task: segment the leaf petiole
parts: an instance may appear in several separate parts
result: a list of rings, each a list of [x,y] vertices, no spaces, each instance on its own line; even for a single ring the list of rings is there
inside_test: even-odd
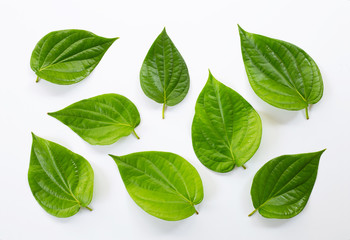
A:
[[[93,209],[87,206],[85,208],[89,210],[89,211],[93,211]]]
[[[248,217],[252,216],[258,209],[256,209],[248,215]]]
[[[36,81],[36,83],[38,83],[40,79],[39,76],[37,76]]]
[[[166,118],[164,116],[164,114],[166,106],[165,102],[164,104],[163,102],[162,115],[162,119]]]
[[[308,120],[309,119],[308,106],[305,108],[306,119]]]
[[[136,133],[134,129],[133,132],[133,133],[137,139],[141,139],[140,138]]]

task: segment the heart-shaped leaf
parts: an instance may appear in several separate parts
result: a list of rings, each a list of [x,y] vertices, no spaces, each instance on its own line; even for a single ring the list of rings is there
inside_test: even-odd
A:
[[[83,207],[91,210],[88,206],[92,200],[94,176],[93,170],[87,160],[81,156],[56,143],[43,139],[32,134],[33,139],[28,176],[29,184],[34,197],[44,210],[54,216],[62,218],[73,216]]]
[[[51,116],[54,117],[69,127],[82,138],[89,143],[93,145],[108,145],[113,143],[122,137],[127,136],[134,133],[137,138],[139,138],[134,130],[140,124],[140,115],[135,105],[127,98],[121,95],[115,94],[104,94],[77,102],[57,112],[47,113]]]
[[[41,78],[56,84],[67,85],[76,83],[87,77],[94,69],[98,64],[108,49],[117,38],[106,38],[98,36],[88,31],[71,29],[72,30],[63,30],[51,32],[43,37],[37,44],[32,54],[30,63],[32,70],[37,74],[37,81]]]
[[[140,73],[140,81],[142,89],[148,97],[159,103],[163,103],[163,111],[162,116],[164,119],[164,114],[165,106],[174,106],[183,100],[189,89],[190,82],[188,70],[185,62],[181,55],[167,34],[165,28],[154,42],[148,52],[142,66]]]
[[[261,120],[258,114],[250,104],[241,96],[235,91],[218,81],[209,72],[209,77],[207,83],[198,97],[195,109],[195,114],[192,125],[192,142],[195,153],[201,162],[210,169],[219,172],[227,172],[232,170],[235,165],[244,167],[244,163],[252,157],[259,147],[262,133],[262,127]]]
[[[273,159],[266,163],[256,174],[253,181],[251,189],[251,196],[255,210],[248,216],[250,216],[257,211],[264,217],[269,218],[276,218],[285,219],[293,217],[299,214],[304,208],[307,203],[313,188],[316,179],[320,157],[325,150],[317,152],[292,155],[284,155]]]
[[[298,47],[290,43],[247,32],[239,27],[243,60],[250,84],[257,95],[266,102],[276,107],[288,110],[298,110],[305,109],[308,120],[308,105],[317,103],[321,98],[323,94],[323,83],[321,74],[318,67],[312,58],[304,51]]]
[[[194,206],[202,201],[203,197],[203,188],[201,179],[196,169],[188,162],[183,158],[175,154],[166,152],[159,152],[151,151],[149,152],[140,152],[127,155],[121,157],[110,155],[115,161],[117,165],[123,181],[128,192],[133,200],[146,212],[158,218],[170,221],[180,220],[188,217],[197,212]]]

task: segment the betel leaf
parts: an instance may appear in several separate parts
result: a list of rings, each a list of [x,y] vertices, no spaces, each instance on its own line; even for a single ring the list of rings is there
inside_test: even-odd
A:
[[[251,191],[251,196],[255,210],[248,216],[250,216],[257,211],[264,217],[269,218],[276,218],[285,219],[293,217],[300,213],[304,208],[307,203],[313,188],[316,179],[320,157],[325,150],[317,152],[292,155],[284,155],[273,159],[266,163],[256,174],[253,180]]]
[[[88,207],[92,199],[93,193],[93,189],[94,175],[93,170],[87,160],[81,156],[56,143],[44,139],[32,134],[33,139],[28,176],[29,185],[34,196],[37,201],[45,211],[54,216],[62,218],[73,216],[79,211],[81,207],[85,207],[91,211],[92,209]]]
[[[154,42],[148,52],[141,68],[140,75],[140,81],[143,92],[150,98],[159,103],[163,103],[162,117],[164,118],[164,111],[166,106],[174,106],[183,100],[189,89],[190,82],[188,70],[185,62],[181,55],[167,34],[165,28],[164,29]]]
[[[196,169],[188,162],[183,158],[173,153],[151,151],[149,152],[140,152],[122,156],[116,156],[110,155],[115,161],[117,165],[123,181],[128,192],[132,199],[146,212],[158,218],[170,221],[180,220],[190,216],[197,212],[194,206],[200,203],[203,198],[203,187],[201,179]]]
[[[308,105],[317,103],[321,98],[323,94],[323,83],[321,74],[318,67],[314,61],[305,51],[290,43],[256,34],[249,33],[239,27],[242,54],[245,67],[250,84],[257,95],[266,102],[276,107],[288,110],[298,110],[305,109],[306,117],[308,120]]]
[[[67,85],[76,83],[87,77],[94,69],[98,64],[108,49],[117,38],[106,38],[98,36],[90,32],[83,30],[69,29],[71,30],[66,30],[54,31],[44,36],[37,44],[32,54],[30,62],[31,67],[37,76],[37,83],[40,78],[56,84]]]
[[[192,125],[192,142],[195,153],[201,162],[210,169],[219,172],[227,172],[232,170],[236,166],[240,167],[252,157],[259,147],[262,133],[262,127],[261,120],[258,114],[250,104],[240,95],[214,78],[210,72],[209,77],[205,86],[199,96],[195,108],[195,114]]]
[[[140,115],[135,105],[127,98],[118,94],[104,94],[98,96],[76,102],[63,109],[56,112],[48,113],[50,116],[54,117],[69,127],[83,139],[93,145],[108,145],[113,143],[122,137],[127,136],[134,133],[137,138],[139,138],[134,129],[140,124]]]

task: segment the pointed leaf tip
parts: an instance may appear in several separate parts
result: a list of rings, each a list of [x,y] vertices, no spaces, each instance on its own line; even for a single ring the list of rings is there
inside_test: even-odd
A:
[[[35,140],[39,138],[39,137],[32,132],[31,131],[32,139],[33,140]]]
[[[319,153],[320,157],[326,150],[326,148],[322,150],[316,153]]]
[[[114,161],[118,166],[117,161],[119,161],[121,157],[119,156],[114,155],[112,154],[108,154]]]
[[[167,34],[167,32],[165,27],[164,27],[161,33],[162,34],[168,35]]]
[[[245,33],[246,31],[238,24],[237,24],[239,31],[240,32]]]

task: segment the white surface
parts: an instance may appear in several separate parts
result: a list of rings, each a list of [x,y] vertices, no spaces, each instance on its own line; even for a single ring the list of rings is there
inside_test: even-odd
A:
[[[195,1],[186,0],[168,1],[164,0],[112,1],[62,0],[58,1],[42,0],[1,0],[0,5],[0,21],[1,27],[0,50],[1,81],[0,94],[1,111],[0,124],[1,133],[0,144],[0,240],[34,239],[38,240],[75,239],[148,239],[152,240],[191,239],[231,239],[310,240],[350,240],[349,222],[350,182],[349,136],[350,98],[350,31],[350,0],[314,1],[297,0]],[[191,126],[196,98],[207,80],[209,67],[216,78],[237,91],[250,102],[260,114],[263,124],[263,134],[261,146],[253,158],[246,164],[248,170],[236,169],[226,174],[217,174],[204,167],[195,156],[191,143]],[[247,31],[281,39],[296,44],[308,52],[317,63],[323,75],[325,88],[324,95],[320,102],[311,108],[309,121],[305,120],[304,112],[291,112],[275,108],[265,103],[256,96],[249,85],[242,62],[237,22]],[[178,222],[168,222],[152,217],[139,208],[127,194],[115,164],[107,154],[121,155],[144,150],[171,151],[184,157],[198,169],[204,184],[205,198],[198,208],[200,214]],[[91,205],[93,213],[83,209],[73,217],[66,219],[58,219],[46,213],[33,198],[27,180],[31,143],[31,131],[39,136],[56,142],[87,158],[95,171],[95,190]],[[290,220],[276,220],[266,219],[257,214],[247,217],[253,209],[250,197],[250,187],[254,174],[265,162],[279,155],[316,151],[327,148],[321,159],[318,178],[308,204],[302,213]],[[111,47],[95,70],[88,78],[77,84],[69,86],[54,85],[43,80],[35,84],[36,75],[30,69],[29,62],[32,50],[39,39],[51,31],[70,28],[86,29],[104,37],[120,37]],[[91,146],[59,121],[49,116],[45,112],[58,110],[76,101],[108,92],[115,92],[126,96],[135,103],[141,113],[141,124],[136,128],[140,141],[131,135],[110,146]],[[166,120],[161,119],[161,106],[144,96],[139,84],[139,71],[143,60],[150,46],[164,26],[187,63],[191,79],[191,86],[187,97],[179,105],[166,109]]]

